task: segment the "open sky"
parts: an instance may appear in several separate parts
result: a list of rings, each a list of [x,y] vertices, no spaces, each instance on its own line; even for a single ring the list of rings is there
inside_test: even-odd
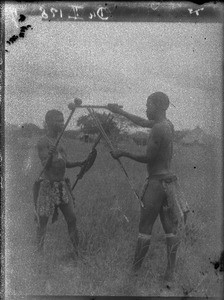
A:
[[[32,24],[33,30],[27,30],[25,38],[5,47],[9,52],[5,54],[6,73],[5,78],[5,106],[6,122],[17,124],[32,122],[41,127],[46,111],[53,108],[62,110],[67,118],[69,111],[66,105],[76,97],[80,97],[85,104],[105,104],[113,102],[123,105],[125,110],[140,116],[145,116],[145,107],[147,96],[156,91],[166,92],[175,108],[171,106],[168,110],[168,118],[173,122],[176,129],[192,129],[198,125],[207,132],[221,135],[222,83],[222,24],[208,23],[153,23],[61,22],[43,22],[40,17],[28,17],[25,24]],[[6,39],[13,34],[18,34],[18,29],[8,14],[6,20]],[[79,110],[69,128],[74,128],[77,119],[81,112]]]

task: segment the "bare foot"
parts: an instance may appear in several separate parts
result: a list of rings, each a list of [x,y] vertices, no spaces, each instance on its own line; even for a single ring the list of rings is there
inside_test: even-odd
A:
[[[190,211],[189,210],[185,212],[184,213],[184,217],[183,215],[184,221],[184,225],[186,225],[187,221],[187,217]]]
[[[164,281],[170,284],[174,282],[175,278],[174,275],[174,271],[173,271],[169,269],[167,269],[164,276]]]
[[[37,245],[35,251],[34,249],[34,253],[35,253],[41,256],[44,256],[44,250],[43,246]]]
[[[131,270],[131,275],[136,276],[138,276],[139,272],[141,267],[139,265],[133,264]]]

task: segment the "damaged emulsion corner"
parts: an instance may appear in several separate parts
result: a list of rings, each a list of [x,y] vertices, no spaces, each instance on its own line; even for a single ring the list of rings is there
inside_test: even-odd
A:
[[[23,14],[20,14],[20,17],[18,21],[20,22],[24,22],[26,18]]]
[[[218,261],[210,261],[211,264],[213,264],[214,268],[220,272],[224,272],[224,250],[222,250],[220,257]]]
[[[14,36],[10,37],[8,41],[5,42],[10,45],[14,43],[18,38],[23,38],[25,37],[25,33],[30,27],[31,31],[33,29],[31,25],[27,25],[25,26],[21,26],[20,29],[20,33],[17,35],[12,35]],[[18,21],[20,22],[24,22],[26,20],[26,16],[22,14],[20,14],[19,19]],[[10,51],[6,50],[4,51],[8,52]]]

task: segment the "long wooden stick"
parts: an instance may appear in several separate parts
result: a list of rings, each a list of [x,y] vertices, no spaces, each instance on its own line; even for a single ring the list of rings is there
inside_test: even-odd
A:
[[[106,141],[111,150],[114,151],[115,149],[112,144],[106,133],[103,128],[100,122],[96,116],[92,108],[87,108],[89,112],[94,119],[98,127]],[[120,159],[117,159],[118,162],[121,169],[124,173],[128,181],[130,187],[132,191],[133,191],[136,198],[140,203],[141,206],[144,207],[144,205],[143,203],[136,192],[125,169]]]
[[[84,105],[77,107],[80,108],[86,108],[89,109],[87,108],[98,109],[108,109],[108,108],[107,104],[106,106],[100,105]],[[119,105],[118,104],[118,108],[123,108],[123,106]]]

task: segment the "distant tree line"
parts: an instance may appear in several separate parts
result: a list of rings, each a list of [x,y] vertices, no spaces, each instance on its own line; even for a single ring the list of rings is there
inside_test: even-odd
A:
[[[44,135],[45,131],[45,129],[41,128],[36,125],[32,123],[25,123],[20,126],[14,125],[9,124],[11,125],[6,126],[6,135],[15,135],[18,137],[25,137],[30,138],[33,136],[39,136]],[[80,131],[81,130],[66,130],[65,134],[63,135],[67,138],[75,139],[79,135]]]
[[[174,142],[178,143],[179,142],[186,136],[187,133],[188,135],[189,131],[190,130],[176,130],[174,133]]]
[[[107,134],[115,141],[128,139],[132,139],[137,145],[142,146],[146,146],[148,138],[148,133],[137,131],[131,134],[127,131],[131,127],[139,128],[124,118],[116,115],[116,118],[112,119],[108,124],[108,113],[96,113],[96,115],[100,121]],[[95,122],[90,115],[82,115],[77,121],[77,125],[80,129],[74,130],[70,129],[65,131],[64,136],[65,138],[74,139],[78,138],[84,141],[94,141],[93,137],[99,133],[98,127],[96,126]],[[25,123],[20,126],[10,124],[6,125],[6,135],[19,138],[20,137],[25,137],[30,138],[33,136],[40,136],[44,134],[44,129],[32,123]],[[190,130],[176,130],[174,134],[174,142],[179,143]]]

